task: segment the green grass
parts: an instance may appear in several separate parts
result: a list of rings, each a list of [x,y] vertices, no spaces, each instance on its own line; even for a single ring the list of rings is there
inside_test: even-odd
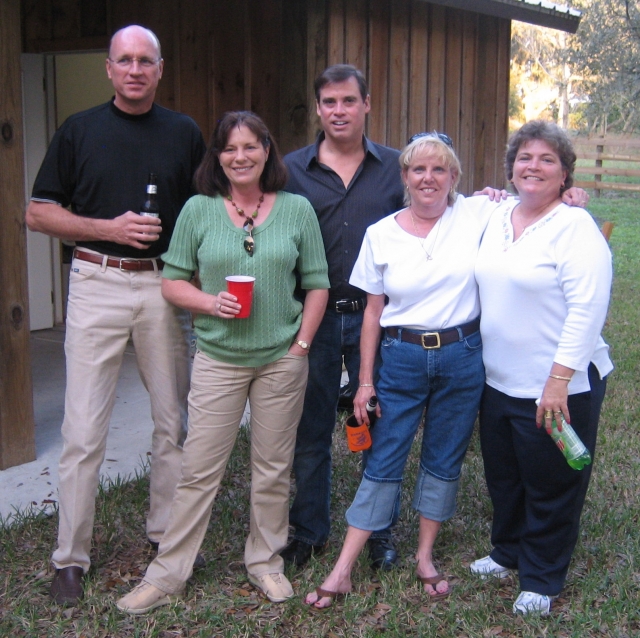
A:
[[[333,527],[330,548],[301,571],[288,572],[298,596],[282,605],[268,603],[248,582],[243,564],[243,549],[248,527],[248,434],[242,432],[218,497],[203,549],[208,565],[191,580],[184,603],[159,609],[143,618],[121,614],[113,603],[142,576],[152,554],[146,545],[144,519],[149,481],[143,474],[130,483],[116,482],[101,489],[98,501],[91,571],[86,580],[86,598],[75,608],[59,608],[47,597],[51,578],[50,555],[55,544],[57,516],[24,516],[13,526],[0,529],[0,636],[119,637],[279,637],[336,636],[553,637],[609,636],[618,638],[640,636],[640,430],[640,348],[638,334],[640,323],[640,200],[631,198],[591,199],[590,209],[600,221],[611,220],[616,224],[611,241],[615,265],[614,291],[605,336],[611,347],[616,369],[611,376],[600,425],[600,436],[589,493],[582,520],[581,534],[565,588],[550,617],[525,619],[512,615],[511,606],[519,588],[516,579],[482,582],[469,577],[468,563],[488,552],[491,506],[486,492],[477,436],[473,438],[464,468],[457,515],[443,526],[434,551],[440,566],[449,576],[454,591],[449,599],[431,604],[415,580],[413,555],[417,540],[417,516],[409,506],[417,461],[413,453],[407,477],[401,520],[394,532],[404,565],[389,575],[372,575],[364,556],[354,570],[355,593],[325,612],[308,609],[303,603],[304,594],[320,583],[334,561],[344,533],[344,515],[360,480],[359,456],[347,452],[342,426],[335,432],[334,455]]]

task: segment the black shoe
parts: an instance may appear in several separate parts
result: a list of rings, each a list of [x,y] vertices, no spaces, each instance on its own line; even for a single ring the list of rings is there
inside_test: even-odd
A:
[[[50,588],[50,594],[56,603],[65,605],[70,604],[77,604],[83,595],[83,590],[81,581],[83,574],[83,569],[78,566],[72,566],[60,569],[57,569]]]
[[[370,538],[367,542],[372,570],[389,571],[398,565],[398,554],[394,546],[391,538]]]
[[[297,567],[301,567],[308,562],[312,554],[320,554],[324,549],[324,545],[313,545],[297,539],[293,539],[280,553],[281,557],[284,559],[285,563],[290,564]]]
[[[202,554],[198,553],[194,561],[193,567],[193,571],[204,568],[206,565],[206,560]],[[159,548],[159,543],[154,541],[148,540],[150,547],[157,553]]]

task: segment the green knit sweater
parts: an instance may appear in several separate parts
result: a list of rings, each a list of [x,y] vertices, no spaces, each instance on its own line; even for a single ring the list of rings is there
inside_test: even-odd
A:
[[[265,221],[254,229],[255,249],[253,257],[242,248],[246,231],[234,226],[226,211],[222,197],[196,196],[187,201],[178,219],[168,252],[161,257],[165,263],[163,277],[173,280],[190,280],[194,272],[198,272],[203,291],[214,295],[226,289],[225,275],[248,275],[256,278],[250,318],[228,320],[201,314],[194,317],[198,348],[213,359],[237,365],[254,367],[267,364],[284,356],[291,345],[301,323],[302,305],[293,295],[298,274],[302,289],[328,289],[329,285],[324,247],[316,215],[310,203],[303,197],[279,191],[273,208]]]

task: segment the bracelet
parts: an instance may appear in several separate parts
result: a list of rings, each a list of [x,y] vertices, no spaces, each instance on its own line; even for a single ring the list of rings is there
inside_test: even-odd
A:
[[[567,377],[553,374],[549,374],[549,377],[552,378],[569,382],[572,380],[571,377]]]
[[[372,384],[359,384],[359,387],[374,387],[374,385]]]

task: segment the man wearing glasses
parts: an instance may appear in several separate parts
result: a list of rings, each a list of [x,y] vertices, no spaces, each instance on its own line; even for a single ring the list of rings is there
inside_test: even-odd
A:
[[[366,292],[349,285],[349,278],[362,244],[366,228],[387,215],[403,207],[403,187],[400,176],[399,151],[373,143],[364,136],[366,116],[371,107],[366,81],[361,72],[351,65],[334,65],[323,72],[315,82],[316,106],[323,130],[314,144],[289,154],[285,159],[289,172],[288,191],[305,196],[312,204],[318,216],[326,252],[331,287],[328,306],[309,353],[309,376],[302,418],[298,430],[293,468],[296,480],[297,492],[290,513],[290,523],[294,529],[293,539],[281,553],[286,562],[300,566],[307,562],[313,552],[320,552],[328,539],[330,529],[331,447],[340,387],[343,357],[353,395],[357,392],[360,361],[359,340],[366,298]],[[368,543],[372,566],[376,569],[390,569],[397,561],[397,553],[391,542],[390,530],[375,533]]]
[[[50,591],[57,603],[75,603],[83,596],[81,577],[88,571],[96,494],[120,366],[129,337],[133,340],[140,374],[149,393],[154,424],[147,533],[151,545],[156,547],[165,529],[174,489],[180,475],[181,445],[186,427],[186,401],[189,383],[189,316],[161,298],[161,254],[166,251],[178,215],[185,201],[193,194],[192,177],[206,149],[197,125],[188,117],[153,104],[163,67],[159,41],[153,32],[135,25],[119,30],[111,40],[106,69],[116,93],[112,101],[70,117],[55,134],[37,177],[25,219],[30,229],[76,242],[70,276],[65,345],[67,376],[64,421],[62,427],[64,444],[59,467],[59,519],[58,546],[51,558],[57,570]],[[150,172],[156,175],[160,218],[138,215]]]

